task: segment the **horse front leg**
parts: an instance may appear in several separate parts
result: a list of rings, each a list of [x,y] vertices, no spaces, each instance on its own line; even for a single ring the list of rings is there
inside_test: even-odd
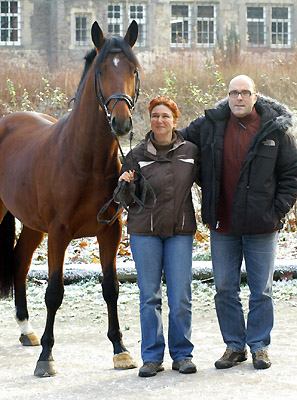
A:
[[[117,303],[119,291],[119,287],[116,269],[116,258],[121,236],[121,222],[117,219],[103,234],[98,236],[99,249],[103,275],[102,286],[103,297],[107,304],[108,316],[108,331],[107,335],[113,346],[114,355],[113,359],[115,368],[120,369],[127,369],[136,368],[137,364],[132,358],[122,341],[122,334],[120,328],[118,316]]]
[[[42,350],[34,372],[34,376],[43,377],[53,376],[57,373],[54,366],[54,360],[52,354],[52,349],[54,345],[54,325],[56,313],[62,302],[64,293],[63,274],[63,264],[65,251],[70,241],[69,237],[66,233],[62,226],[57,229],[49,231],[48,240],[48,255],[49,275],[48,286],[46,290],[45,299],[47,310],[47,317],[45,329],[41,340]]]
[[[15,267],[14,282],[15,301],[16,319],[21,331],[20,341],[23,346],[36,346],[40,345],[39,339],[34,332],[29,321],[29,316],[27,307],[26,288],[26,279],[31,262],[32,256],[35,250],[42,241],[44,236],[42,232],[32,230],[24,226],[21,233],[18,241],[13,253],[13,262]]]

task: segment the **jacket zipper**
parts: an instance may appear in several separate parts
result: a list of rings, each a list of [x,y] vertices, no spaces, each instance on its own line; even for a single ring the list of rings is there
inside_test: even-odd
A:
[[[151,214],[151,232],[153,232],[153,214]]]
[[[182,231],[184,229],[185,221],[185,213],[183,213],[182,226]]]
[[[238,156],[239,150],[239,145],[240,131],[240,127],[246,130],[247,129],[246,126],[241,123],[239,119],[238,120],[238,124],[239,124],[237,137],[236,148],[236,159],[238,159],[239,155]]]
[[[250,180],[251,165],[249,165],[248,173],[248,177],[247,181],[246,190],[245,199],[244,210],[246,218],[245,219],[245,226],[247,226],[247,213],[246,213],[248,197],[249,196]]]

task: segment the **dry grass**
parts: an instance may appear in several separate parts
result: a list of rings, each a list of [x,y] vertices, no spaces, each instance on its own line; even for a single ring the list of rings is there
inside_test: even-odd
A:
[[[172,97],[178,104],[180,111],[179,128],[184,127],[199,115],[203,115],[204,109],[211,107],[220,99],[226,97],[229,80],[233,77],[240,74],[250,75],[254,79],[258,91],[288,105],[293,111],[297,110],[297,70],[295,66],[297,59],[297,53],[284,53],[280,56],[274,53],[260,54],[242,54],[231,57],[232,61],[219,51],[209,57],[205,54],[196,52],[188,53],[183,51],[178,53],[169,53],[161,57],[155,57],[151,65],[144,63],[144,67],[141,73],[141,93],[134,114],[134,144],[142,138],[149,128],[149,121],[147,109],[150,99],[160,94]],[[60,118],[68,112],[68,102],[75,94],[83,68],[83,64],[74,67],[65,65],[62,69],[50,72],[40,57],[25,58],[21,52],[10,53],[1,51],[0,56],[1,67],[0,72],[0,116],[13,111],[34,109]],[[288,230],[296,229],[297,211],[295,206],[291,213],[292,221],[287,220]]]
[[[152,65],[146,65],[141,74],[141,94],[134,114],[134,123],[137,140],[143,136],[150,126],[147,114],[147,107],[150,99],[160,94],[169,95],[177,102],[181,114],[179,126],[183,127],[198,115],[202,114],[205,108],[211,107],[220,99],[226,96],[228,83],[233,76],[240,74],[250,75],[254,80],[259,92],[285,103],[292,109],[296,109],[297,89],[297,70],[294,66],[297,59],[297,53],[283,54],[282,58],[272,53],[254,55],[248,54],[240,54],[233,63],[228,62],[227,58],[218,51],[210,57],[200,52],[189,53],[184,51],[177,53],[170,53],[160,57],[155,57]],[[71,99],[74,95],[84,66],[79,64],[76,68],[67,66],[62,69],[50,72],[40,58],[24,58],[21,54],[1,52],[0,57],[1,64],[0,77],[1,96],[0,100],[1,114],[29,108],[45,112],[59,118],[68,111],[68,103],[65,99]],[[7,79],[9,79],[14,89],[8,87]]]

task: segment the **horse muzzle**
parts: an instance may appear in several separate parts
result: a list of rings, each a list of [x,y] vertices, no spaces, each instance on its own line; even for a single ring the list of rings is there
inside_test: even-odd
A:
[[[122,122],[119,117],[113,116],[111,120],[111,127],[113,132],[118,136],[123,136],[129,133],[132,129],[132,117],[130,116],[124,120]]]

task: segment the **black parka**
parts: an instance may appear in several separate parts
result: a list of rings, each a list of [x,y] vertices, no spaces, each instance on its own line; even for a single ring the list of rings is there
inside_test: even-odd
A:
[[[296,134],[293,115],[287,107],[267,97],[259,95],[255,107],[257,112],[261,117],[261,127],[251,141],[238,180],[233,199],[230,227],[230,232],[235,235],[270,233],[282,228],[282,219],[294,204],[297,197],[297,153],[296,140],[292,134]],[[228,103],[228,99],[224,99],[213,109],[205,111],[205,116],[196,119],[186,128],[179,131],[187,140],[196,144],[200,150],[201,164],[200,182],[202,189],[202,218],[204,223],[209,225],[212,230],[219,226],[219,222],[217,218],[222,169],[222,159],[225,129],[231,112]]]

